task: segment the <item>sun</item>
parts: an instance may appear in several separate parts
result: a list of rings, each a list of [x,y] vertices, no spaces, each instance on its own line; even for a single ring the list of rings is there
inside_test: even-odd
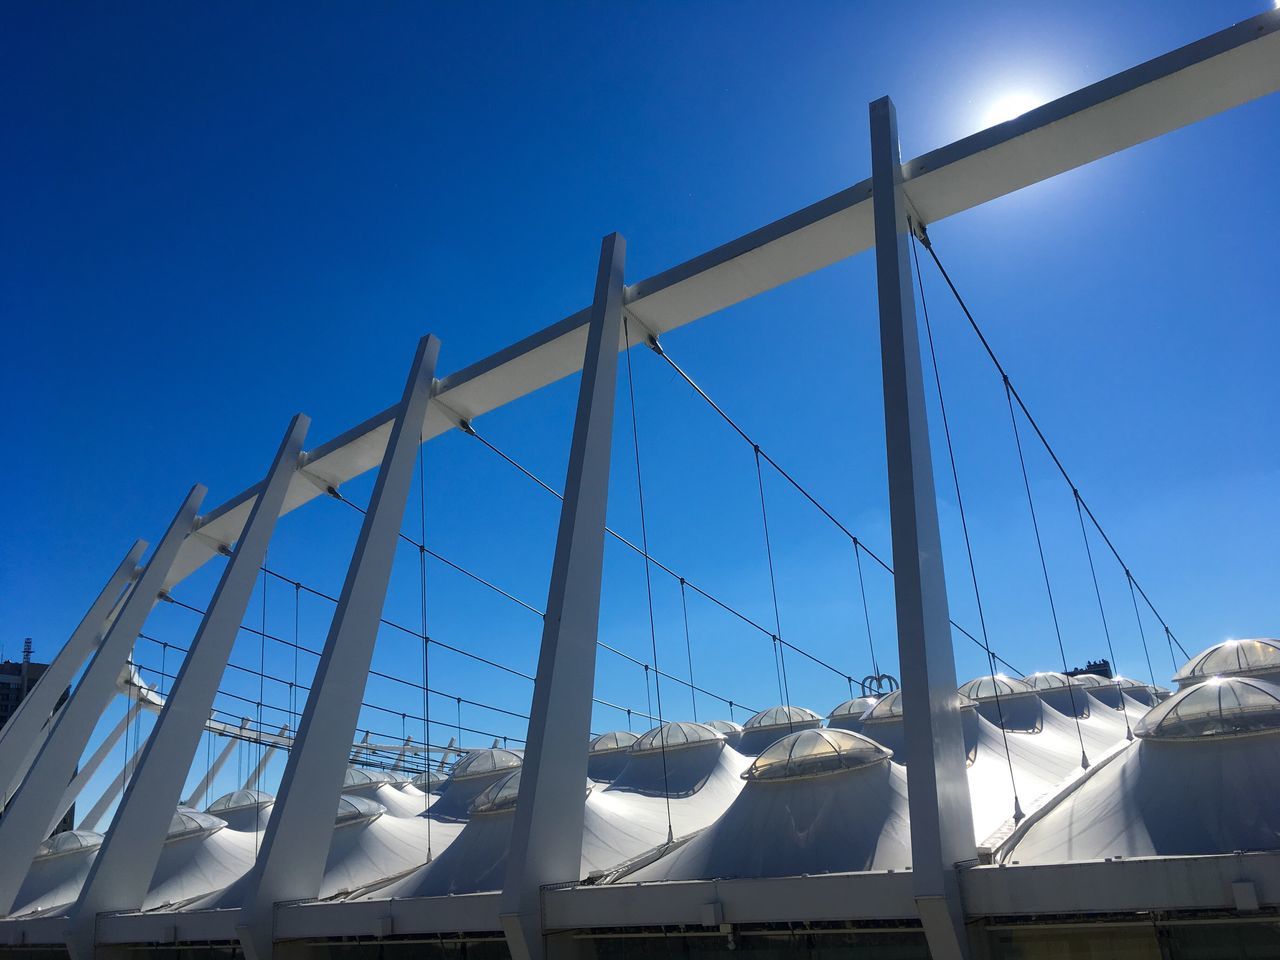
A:
[[[1015,118],[1042,104],[1044,99],[1026,91],[1017,91],[1004,94],[989,104],[984,114],[982,124],[984,128],[996,125]]]

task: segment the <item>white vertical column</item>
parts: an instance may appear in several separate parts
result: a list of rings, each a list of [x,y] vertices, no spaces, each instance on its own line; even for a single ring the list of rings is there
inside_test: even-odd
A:
[[[870,104],[874,224],[896,609],[907,751],[914,893],[933,958],[940,960],[965,957],[969,953],[955,865],[976,858],[932,465],[918,333],[908,250],[909,232],[894,106],[887,96]]]
[[[264,833],[260,855],[248,879],[238,934],[250,960],[267,960],[271,956],[274,905],[279,901],[313,898],[319,892],[343,780],[359,714],[427,410],[432,393],[440,340],[431,335],[421,340],[402,397],[369,504],[272,812]]]
[[[202,485],[195,485],[188,494],[67,703],[63,707],[31,767],[0,820],[0,848],[6,852],[0,860],[0,916],[9,912],[48,823],[48,816],[74,775],[75,767],[102,712],[116,692],[116,680],[138,634],[152,608],[181,545],[193,528],[197,511],[206,491]]]
[[[133,773],[136,771],[142,748],[140,745],[125,759],[123,772],[121,777],[113,777],[109,782],[107,787],[82,821],[81,827],[85,823],[99,824],[112,804],[124,789],[127,782],[131,781]]]
[[[508,944],[515,960],[541,957],[544,953],[540,898],[543,884],[580,880],[587,754],[592,706],[619,343],[622,322],[625,240],[615,232],[602,242],[553,566],[514,823],[500,908]]]
[[[66,643],[32,689],[28,691],[14,713],[0,729],[0,802],[12,794],[26,772],[50,726],[49,722],[59,698],[68,687],[77,672],[109,628],[110,617],[118,599],[137,573],[137,566],[147,546],[146,541],[138,540],[131,547]]]
[[[68,944],[74,956],[92,957],[96,914],[141,907],[165,841],[169,820],[181,797],[181,792],[249,602],[285,497],[300,460],[310,418],[298,413],[290,423],[167,698],[99,852],[95,858],[72,913],[72,935]]]
[[[259,790],[263,775],[278,748],[274,743],[266,749],[243,785],[243,789],[250,790]],[[286,737],[291,729],[287,723],[279,729],[278,736],[282,738]]]
[[[203,800],[217,776],[228,761],[239,740],[234,737],[228,737],[226,743],[190,796],[185,800],[183,805],[190,807],[196,807]],[[241,731],[245,731],[250,723],[250,718],[244,717],[240,727]]]

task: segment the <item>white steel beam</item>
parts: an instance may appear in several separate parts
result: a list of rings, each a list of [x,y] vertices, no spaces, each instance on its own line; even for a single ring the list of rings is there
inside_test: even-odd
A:
[[[903,185],[909,201],[927,225],[1159,136],[1280,89],[1280,11],[1269,11],[1054,101],[1017,118],[918,157],[904,165]],[[626,310],[652,334],[662,334],[866,250],[873,245],[870,178],[626,289]],[[422,437],[429,440],[455,427],[458,420],[478,417],[581,370],[590,311],[584,309],[440,381],[433,403],[423,416]],[[298,477],[283,509],[292,510],[379,464],[397,410],[392,406],[311,452],[305,470],[312,479]],[[215,554],[217,543],[228,545],[237,540],[258,490],[255,485],[209,513],[201,528],[203,538],[191,538],[174,568],[170,583],[183,579]]]
[[[134,771],[136,771],[142,749],[140,744],[125,759],[121,777],[111,779],[103,792],[86,815],[79,827],[83,827],[85,823],[100,824],[106,813],[126,786],[131,781]]]
[[[261,851],[247,884],[239,932],[242,946],[252,960],[267,960],[271,956],[274,905],[281,901],[313,898],[319,892],[340,794],[412,480],[421,427],[433,388],[440,340],[428,335],[419,343],[365,517],[273,809],[263,837]]]
[[[544,955],[541,902],[542,885],[580,880],[587,755],[594,683],[618,355],[615,346],[622,328],[625,240],[615,232],[602,242],[560,519],[521,776],[501,904],[503,925],[514,960],[530,960]]]
[[[181,793],[262,565],[291,478],[297,467],[310,420],[300,413],[293,418],[279,446],[247,524],[230,557],[141,756],[140,766],[129,782],[104,841],[93,862],[72,913],[68,947],[73,956],[88,960],[93,956],[95,923],[98,913],[137,909],[142,905],[164,845],[170,819],[181,798]]]
[[[17,787],[51,726],[50,720],[62,693],[67,690],[76,673],[103,637],[110,624],[110,617],[122,593],[133,581],[140,560],[147,546],[146,541],[138,540],[131,547],[66,643],[30,691],[26,693],[15,712],[0,729],[0,801],[8,797]]]
[[[0,820],[0,848],[6,852],[0,860],[0,916],[9,912],[48,823],[48,815],[73,777],[75,767],[102,712],[116,692],[116,681],[136,638],[152,608],[181,545],[191,530],[206,489],[197,483],[187,495],[67,703],[63,707],[31,767]]]
[[[270,762],[279,748],[277,744],[274,743],[266,749],[243,785],[243,789],[250,790],[260,789],[263,776]],[[280,728],[278,735],[282,740],[287,737],[290,728],[287,723]]]
[[[914,891],[934,959],[959,960],[968,954],[956,864],[976,858],[938,517],[908,243],[910,238],[906,199],[903,191],[896,114],[887,96],[870,104],[875,236],[889,497],[904,731],[910,761],[907,766]]]

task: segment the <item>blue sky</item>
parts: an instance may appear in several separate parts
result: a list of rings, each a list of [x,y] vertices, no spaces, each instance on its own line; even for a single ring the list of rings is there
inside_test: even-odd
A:
[[[25,635],[51,657],[133,537],[156,538],[192,481],[208,483],[210,507],[258,479],[293,412],[312,415],[312,447],[395,400],[417,338],[429,330],[443,337],[442,372],[458,369],[586,304],[603,233],[627,236],[631,283],[862,179],[869,172],[866,102],[888,92],[897,102],[905,157],[979,130],[993,101],[1014,92],[1050,99],[1262,11],[1264,3],[1119,5],[598,4],[536,10],[503,6],[482,17],[439,6],[132,6],[128,11],[32,5],[6,12],[3,123],[8,134],[0,302],[10,339],[6,353],[0,604],[4,654],[15,659]],[[1132,568],[1190,651],[1226,637],[1279,633],[1276,355],[1274,158],[1280,151],[1280,100],[1271,97],[935,225],[934,242],[1029,403]],[[889,555],[872,258],[863,255],[671,334],[665,347],[776,457],[873,548]],[[651,353],[633,355],[652,553],[762,623],[773,620],[752,456]],[[1023,671],[1060,666],[999,383],[932,270],[925,275],[993,646]],[[433,547],[538,607],[543,606],[557,503],[469,438],[451,434],[427,447],[428,537]],[[871,671],[849,544],[775,477],[765,474],[784,636],[856,677]],[[1038,448],[1029,459],[1069,661],[1107,655],[1070,497]],[[432,634],[532,673],[539,618],[433,564],[429,593]],[[703,602],[689,603],[695,679],[740,704],[764,708],[779,698],[768,640]],[[476,423],[486,436],[556,486],[562,485],[576,381],[568,380]],[[339,503],[321,502],[282,521],[269,562],[283,573],[336,593],[359,519]],[[623,548],[608,548],[602,638],[642,660],[650,655],[642,568]],[[432,686],[455,696],[527,710],[529,683],[434,651]],[[1119,667],[1148,675],[1122,574],[1094,548]],[[973,630],[976,620],[952,490],[938,475],[953,615]],[[626,394],[620,395],[610,522],[639,536]],[[659,665],[671,673],[688,671],[678,585],[655,578]],[[375,679],[362,725],[394,734],[423,708],[415,691]],[[787,660],[792,700],[825,712],[848,691],[840,677],[793,656]],[[643,670],[602,651],[596,693],[611,702],[646,710]],[[868,566],[865,577],[877,656],[896,673],[890,579]],[[376,668],[420,680],[420,647],[392,630],[379,638]],[[420,602],[412,550],[396,568],[387,616],[416,625]],[[292,678],[292,653],[244,634],[234,660]],[[266,590],[268,633],[293,636],[293,590],[277,583]],[[146,628],[158,640],[185,645],[197,620],[163,607]],[[518,738],[522,721],[464,703],[462,725]],[[298,607],[299,639],[320,647],[329,610],[305,596]],[[180,590],[184,600],[202,606],[218,572],[213,565]],[[663,684],[665,715],[691,715],[687,690]],[[138,661],[171,672],[176,654],[142,641]],[[1147,620],[1156,680],[1170,676],[1169,654]],[[981,672],[982,655],[966,643],[956,648],[961,678]],[[256,699],[258,680],[229,672],[224,688]],[[432,698],[432,722],[456,720],[456,700]],[[624,714],[598,707],[595,729],[626,726]],[[287,709],[288,687],[266,683],[265,699]],[[352,500],[368,497],[368,478],[349,485]],[[701,701],[701,719],[727,710]]]

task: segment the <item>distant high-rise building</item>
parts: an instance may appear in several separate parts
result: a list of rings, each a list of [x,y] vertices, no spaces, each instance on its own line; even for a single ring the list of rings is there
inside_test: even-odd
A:
[[[23,646],[22,662],[0,661],[0,728],[4,725],[15,712],[26,695],[35,685],[48,668],[49,664],[32,662],[33,646],[31,638],[25,638]],[[75,809],[73,805],[57,826],[54,832],[71,829],[74,825]],[[69,691],[64,691],[58,701],[59,706],[65,701]]]

